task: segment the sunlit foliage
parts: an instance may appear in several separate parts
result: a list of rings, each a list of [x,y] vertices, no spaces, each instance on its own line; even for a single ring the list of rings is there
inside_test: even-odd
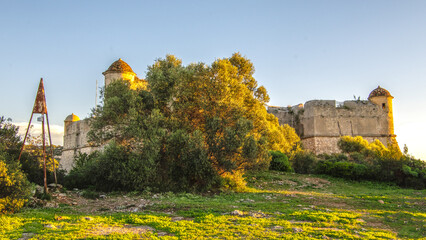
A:
[[[338,145],[342,152],[339,154],[323,154],[316,156],[311,153],[297,153],[293,160],[293,166],[296,172],[301,173],[312,173],[323,174],[355,180],[373,180],[389,182],[393,182],[401,186],[422,189],[426,188],[426,162],[416,159],[410,155],[401,153],[398,147],[392,144],[387,147],[382,144],[378,139],[370,143],[366,140],[359,136],[355,137],[348,136],[344,136],[339,140]]]
[[[269,150],[278,150],[289,155],[298,148],[299,137],[289,125],[280,126],[276,117],[267,113],[265,106],[269,99],[265,87],[259,86],[253,76],[254,70],[253,64],[237,52],[231,58],[219,59],[209,65],[198,63],[183,66],[181,60],[169,54],[165,59],[158,59],[148,70],[146,78],[148,85],[146,90],[142,89],[132,90],[127,82],[119,81],[114,82],[105,89],[104,105],[94,110],[89,136],[93,142],[101,145],[108,143],[112,140],[126,151],[129,156],[137,155],[138,162],[157,173],[154,181],[175,190],[194,189],[207,189],[218,182],[219,177],[250,169],[268,169],[270,159]]]
[[[14,212],[23,207],[29,196],[29,183],[25,175],[21,170],[21,167],[17,160],[17,154],[19,154],[19,148],[21,145],[20,139],[18,135],[18,128],[12,124],[3,117],[0,117],[0,214]]]

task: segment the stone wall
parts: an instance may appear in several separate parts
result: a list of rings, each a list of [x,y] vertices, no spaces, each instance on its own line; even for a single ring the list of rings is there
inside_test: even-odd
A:
[[[68,172],[72,169],[74,162],[74,157],[80,152],[89,154],[98,149],[97,147],[90,146],[88,143],[87,135],[90,129],[89,123],[90,119],[84,119],[84,120],[72,122],[66,122],[64,132],[64,145],[61,159],[60,163],[60,167]]]
[[[357,100],[353,101],[337,102],[334,100],[314,100],[306,102],[303,106],[301,104],[291,107],[269,107],[268,112],[273,114],[278,118],[281,125],[287,124],[294,128],[300,137],[304,148],[309,150],[317,154],[324,153],[335,153],[339,152],[337,143],[341,136],[361,136],[371,142],[378,138],[386,147],[395,137],[393,134],[392,108],[385,108],[369,101],[363,101]]]
[[[336,106],[336,101],[332,100],[314,100],[306,103],[304,107],[305,110],[301,121],[304,127],[304,137],[312,137],[316,136],[329,137],[343,136],[347,135],[352,136],[375,137],[383,137],[389,135],[389,129],[388,125],[387,112],[382,109],[378,106],[368,101],[346,101],[341,105]]]

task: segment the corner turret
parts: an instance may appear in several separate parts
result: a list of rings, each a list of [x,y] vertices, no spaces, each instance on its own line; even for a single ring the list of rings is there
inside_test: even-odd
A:
[[[72,113],[71,115],[68,115],[64,121],[64,136],[66,135],[68,126],[73,122],[80,121],[80,118],[76,115]]]
[[[105,77],[105,87],[107,87],[113,81],[121,79],[126,80],[132,83],[137,77],[130,66],[120,58],[120,59],[111,64],[109,68],[104,72],[102,73]]]
[[[139,79],[130,66],[120,58],[120,59],[111,64],[109,68],[104,72],[102,73],[105,77],[105,87],[106,87],[112,82],[116,80],[124,80],[129,82],[130,84],[130,88],[133,89],[145,89],[147,84],[145,80],[141,79]]]
[[[395,137],[394,132],[394,131],[393,108],[392,103],[394,97],[385,89],[378,86],[377,88],[372,91],[369,95],[368,100],[373,103],[377,105],[382,109],[387,112],[388,126],[388,132],[390,136],[394,138]]]

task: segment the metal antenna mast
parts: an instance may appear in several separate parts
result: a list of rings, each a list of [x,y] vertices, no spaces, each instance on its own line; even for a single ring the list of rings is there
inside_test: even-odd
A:
[[[47,187],[46,161],[46,149],[45,142],[46,144],[45,133],[45,114],[46,116],[48,133],[49,137],[50,146],[51,154],[51,158],[53,162],[55,184],[57,184],[56,173],[56,168],[53,153],[53,148],[51,138],[50,128],[49,124],[48,115],[46,104],[46,101],[44,88],[43,79],[41,78],[34,105],[28,126],[20,152],[18,160],[19,162],[23,151],[30,127],[31,123],[34,113],[38,114],[42,114],[42,130],[43,152],[43,160],[44,182],[44,192],[46,193],[48,192]]]

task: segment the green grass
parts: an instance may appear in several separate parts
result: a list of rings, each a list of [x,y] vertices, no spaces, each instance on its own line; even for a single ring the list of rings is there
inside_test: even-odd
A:
[[[210,238],[229,239],[405,239],[415,239],[424,238],[426,234],[426,190],[405,189],[381,183],[369,182],[355,182],[323,176],[305,175],[275,172],[265,172],[245,175],[249,186],[245,192],[201,195],[185,193],[180,194],[166,193],[161,194],[137,193],[126,194],[129,198],[146,200],[152,202],[135,212],[129,211],[117,212],[106,210],[90,213],[80,212],[79,208],[62,205],[58,208],[40,209],[26,209],[17,214],[0,216],[0,239],[18,239],[24,237],[28,239],[184,239],[206,239]],[[113,198],[120,195],[114,194],[109,196]]]

